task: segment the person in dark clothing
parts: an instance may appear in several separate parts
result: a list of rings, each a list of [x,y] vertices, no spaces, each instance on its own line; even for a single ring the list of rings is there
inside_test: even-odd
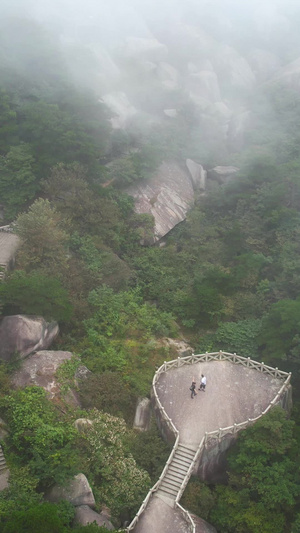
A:
[[[192,383],[190,387],[191,393],[191,399],[194,399],[194,396],[197,395],[196,388],[196,384],[194,376],[192,382]]]

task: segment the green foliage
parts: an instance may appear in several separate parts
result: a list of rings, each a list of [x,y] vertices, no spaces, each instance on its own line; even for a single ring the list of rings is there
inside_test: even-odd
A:
[[[259,341],[263,348],[264,353],[269,359],[286,357],[294,355],[299,359],[300,351],[299,346],[300,308],[300,297],[295,300],[281,300],[271,306],[269,314],[262,320],[262,330],[259,337]]]
[[[111,289],[103,285],[102,287],[91,292],[89,296],[89,302],[95,309],[94,317],[86,321],[86,325],[87,331],[93,334],[97,333],[109,337],[117,336],[119,338],[124,338],[132,333],[136,332],[146,340],[148,338],[153,335],[169,335],[173,328],[172,317],[170,314],[158,311],[155,306],[144,303],[138,289],[116,293]]]
[[[150,487],[150,479],[147,473],[143,470],[137,467],[136,463],[132,455],[126,451],[125,441],[127,440],[128,431],[124,420],[112,416],[108,414],[102,413],[95,409],[87,414],[93,421],[93,425],[85,432],[86,443],[88,447],[86,454],[89,459],[89,471],[97,490],[99,498],[111,509],[113,515],[117,516],[124,511],[129,512],[136,512],[147,492]]]
[[[9,221],[13,219],[27,202],[33,198],[38,188],[36,178],[34,172],[34,158],[31,152],[31,148],[29,144],[19,144],[21,145],[11,147],[5,156],[0,156],[0,192],[1,200],[4,205],[5,211],[5,218]]]
[[[25,511],[14,511],[9,518],[2,529],[3,533],[40,533],[42,524],[44,533],[65,533],[66,530],[57,512],[57,508],[55,504],[47,503],[42,503],[34,507],[29,508]]]
[[[22,460],[27,462],[33,475],[38,478],[44,487],[54,482],[62,482],[77,471],[78,466],[76,452],[73,446],[76,436],[76,432],[72,424],[58,420],[56,411],[52,405],[46,398],[44,389],[33,386],[16,392],[4,398],[1,403],[4,409],[11,432],[8,441],[12,451],[16,450]]]
[[[130,440],[130,450],[138,466],[147,471],[153,484],[156,482],[160,475],[170,454],[170,447],[162,439],[158,431],[156,424],[152,418],[152,421],[150,429],[146,431],[136,431],[132,436]]]
[[[127,421],[132,423],[132,415],[135,405],[135,398],[133,393],[130,389],[129,385],[124,382],[120,374],[116,372],[104,371],[104,372],[90,375],[80,383],[80,399],[83,407],[89,409],[94,407],[100,410],[115,416],[121,416]]]
[[[245,357],[257,358],[258,347],[258,343],[257,339],[261,329],[261,320],[250,319],[248,320],[233,322],[226,322],[220,325],[216,331],[213,340],[215,349],[221,349],[225,351],[237,353]]]
[[[236,444],[229,454],[228,458],[229,472],[229,486],[217,488],[217,503],[211,514],[210,519],[225,532],[246,532],[257,533],[262,530],[272,532],[283,533],[286,527],[287,511],[291,512],[295,506],[300,495],[300,488],[299,484],[300,474],[299,464],[294,462],[297,447],[294,435],[294,422],[286,418],[286,414],[281,408],[277,407],[259,420],[256,424],[240,434]]]
[[[45,275],[38,272],[33,272],[26,274],[24,271],[18,270],[7,276],[0,286],[0,300],[4,307],[4,314],[18,314],[41,315],[47,320],[68,321],[72,313],[72,308],[69,301],[68,293],[59,280]]]
[[[189,482],[181,500],[181,505],[185,508],[194,514],[206,520],[208,519],[209,515],[215,504],[216,500],[216,496],[210,488],[198,479],[192,478]]]
[[[22,246],[18,256],[19,260],[20,266],[27,270],[39,269],[51,276],[59,275],[67,266],[67,261],[66,246],[68,235],[62,227],[62,219],[55,209],[53,209],[48,201],[40,198],[33,203],[28,212],[20,215],[16,222],[16,231],[22,239]]]

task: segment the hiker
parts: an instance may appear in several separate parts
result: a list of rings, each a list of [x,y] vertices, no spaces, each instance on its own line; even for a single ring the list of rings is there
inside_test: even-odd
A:
[[[206,384],[206,378],[203,373],[202,375],[201,373],[201,377],[200,386],[198,390],[205,392]]]
[[[190,387],[191,393],[191,399],[194,399],[194,396],[198,394],[197,393],[195,389],[196,389],[196,382],[194,376],[192,382],[192,383]]]

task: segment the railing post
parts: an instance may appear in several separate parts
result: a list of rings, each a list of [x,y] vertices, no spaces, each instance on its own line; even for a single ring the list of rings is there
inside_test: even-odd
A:
[[[248,357],[247,360],[247,367],[251,366],[250,365],[250,357]]]
[[[263,372],[264,368],[264,362],[261,362],[261,364],[260,371]]]
[[[164,361],[164,370],[166,373],[166,361]]]
[[[206,350],[205,357],[206,355],[205,359],[207,363],[208,360],[208,352]]]
[[[233,363],[236,363],[236,353],[234,353],[233,356]]]
[[[177,360],[177,367],[181,366],[180,365],[180,359],[182,358],[178,357]]]
[[[219,351],[219,359],[221,360],[222,351]]]

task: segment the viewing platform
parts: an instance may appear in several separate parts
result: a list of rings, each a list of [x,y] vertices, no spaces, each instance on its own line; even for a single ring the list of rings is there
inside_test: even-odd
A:
[[[216,530],[203,521],[194,519],[179,503],[182,495],[191,475],[197,475],[203,480],[216,481],[224,466],[226,451],[235,441],[237,433],[252,424],[276,405],[280,405],[288,411],[291,407],[291,374],[238,355],[224,352],[217,352],[190,356],[164,363],[155,374],[152,387],[152,401],[159,427],[165,439],[174,446],[159,480],[149,492],[136,516],[126,530],[136,533],[208,533]],[[207,384],[205,392],[199,391],[201,373],[207,377]],[[194,377],[197,384],[197,394],[193,400],[189,388]]]

